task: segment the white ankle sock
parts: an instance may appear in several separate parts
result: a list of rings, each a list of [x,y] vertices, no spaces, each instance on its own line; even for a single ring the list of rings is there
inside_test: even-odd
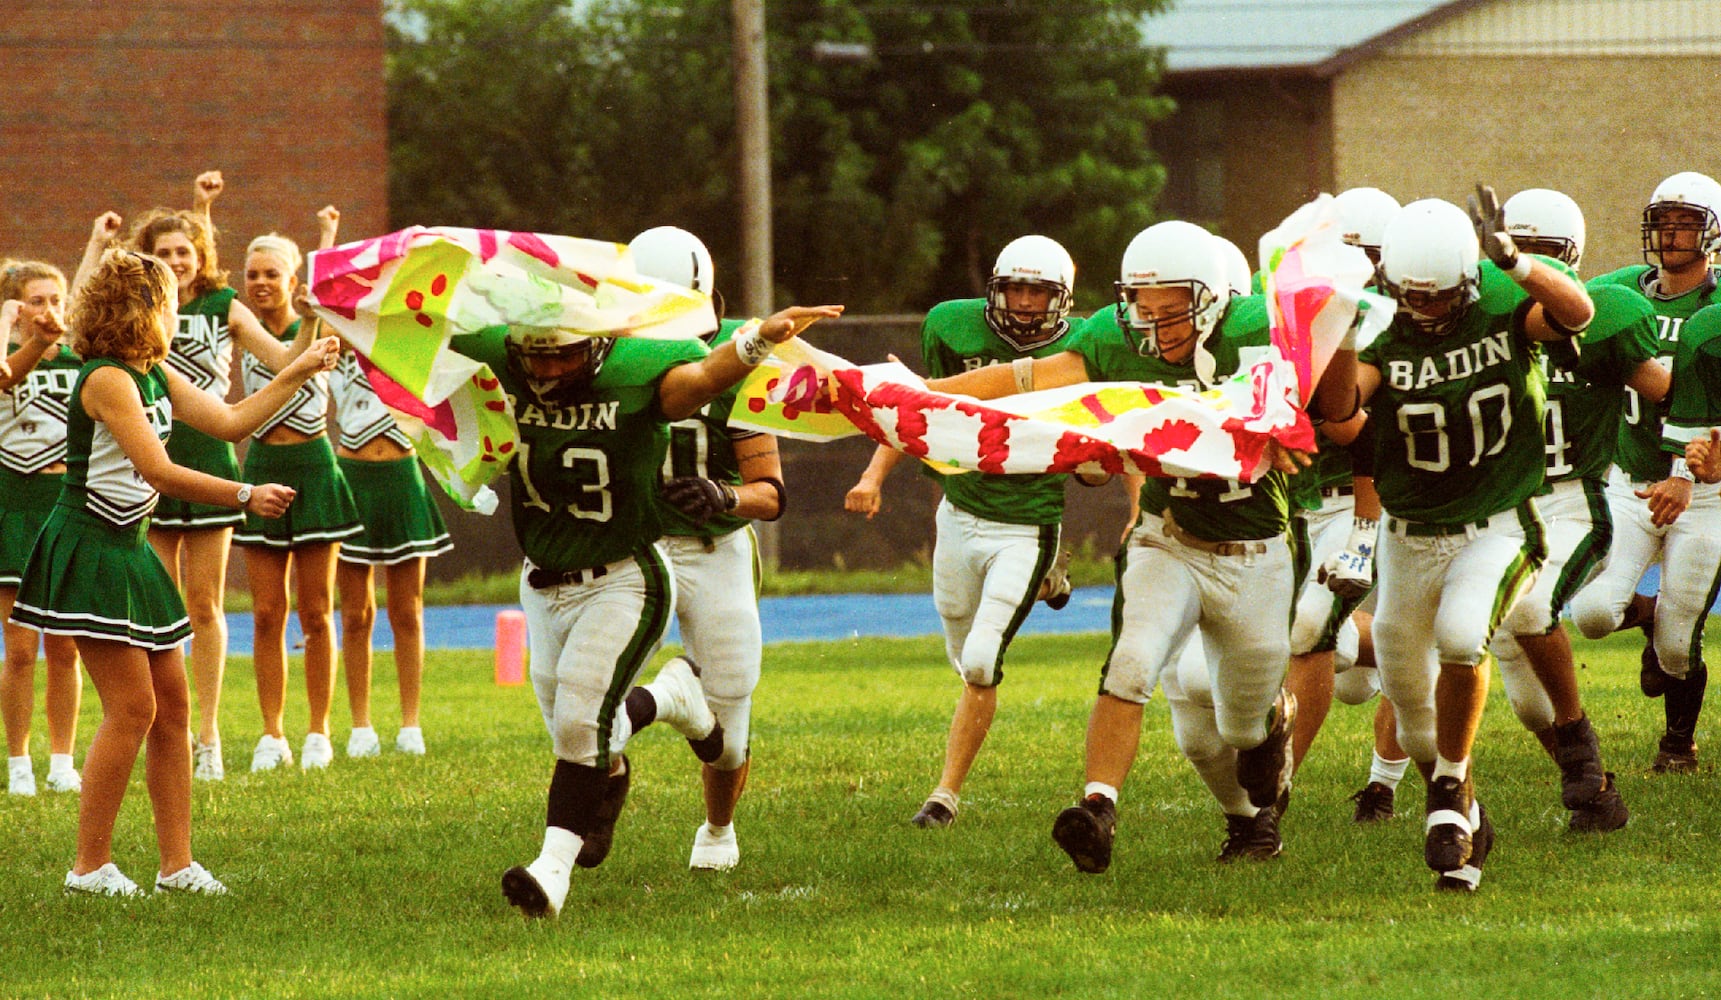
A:
[[[1469,756],[1458,762],[1452,762],[1442,756],[1438,756],[1433,772],[1432,779],[1438,779],[1442,777],[1452,777],[1462,782],[1467,778],[1470,761]]]
[[[571,869],[583,843],[582,838],[567,829],[558,827],[546,827],[543,846],[540,856],[556,863],[562,867]]]
[[[1409,763],[1408,758],[1397,760],[1388,760],[1375,753],[1372,760],[1369,778],[1370,782],[1377,782],[1394,790],[1406,773]]]
[[[946,807],[953,815],[958,811],[959,801],[958,794],[940,785],[929,795],[926,801],[931,802],[937,802]]]
[[[50,754],[49,775],[68,774],[75,772],[72,754]]]
[[[1084,798],[1095,793],[1101,794],[1115,804],[1119,797],[1119,789],[1111,785],[1095,781],[1090,781],[1085,785],[1083,793]]]

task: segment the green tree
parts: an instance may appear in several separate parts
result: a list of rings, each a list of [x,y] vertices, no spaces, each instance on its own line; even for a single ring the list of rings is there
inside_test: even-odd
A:
[[[1077,259],[1084,309],[1104,304],[1122,247],[1148,222],[1164,176],[1148,145],[1148,126],[1171,108],[1155,91],[1161,60],[1142,41],[1140,23],[1162,0],[1073,0],[1057,5],[1006,0],[919,4],[903,0],[773,0],[767,11],[770,53],[777,295],[782,300],[847,302],[856,313],[918,309],[944,298],[978,294],[996,251],[1014,236],[1037,231],[1061,240]],[[576,5],[546,0],[391,0],[391,214],[395,222],[498,226],[623,239],[650,225],[674,223],[699,233],[713,249],[721,276],[739,264],[734,234],[734,138],[728,0],[598,0]],[[819,58],[821,41],[866,45],[871,55],[846,61]]]

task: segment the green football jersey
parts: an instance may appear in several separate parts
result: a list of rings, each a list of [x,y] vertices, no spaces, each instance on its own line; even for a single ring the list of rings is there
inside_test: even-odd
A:
[[[1590,289],[1609,284],[1619,285],[1645,296],[1655,313],[1657,326],[1657,357],[1671,369],[1673,355],[1685,321],[1703,307],[1721,301],[1713,280],[1674,298],[1661,298],[1653,289],[1656,270],[1646,265],[1633,265],[1597,277],[1589,282]],[[1661,422],[1666,413],[1666,402],[1659,406],[1646,403],[1634,392],[1628,390],[1625,417],[1620,429],[1614,460],[1632,480],[1659,481],[1668,475],[1670,458],[1661,448]]]
[[[542,406],[506,365],[506,327],[496,327],[450,339],[453,350],[490,366],[509,395],[520,434],[519,451],[510,467],[511,505],[515,534],[525,556],[538,566],[558,573],[612,563],[637,551],[662,536],[659,478],[669,440],[669,422],[658,406],[659,381],[672,367],[704,357],[709,352],[700,341],[618,338],[583,401],[557,407]]]
[[[1536,348],[1526,337],[1524,320],[1532,302],[1518,284],[1488,261],[1481,264],[1477,301],[1470,305],[1455,330],[1439,338],[1420,331],[1402,315],[1359,354],[1359,362],[1377,368],[1381,380],[1370,401],[1371,421],[1376,424],[1375,483],[1385,511],[1411,521],[1456,525],[1478,521],[1522,503],[1541,489],[1545,472],[1542,420],[1545,391]]]
[[[669,444],[662,471],[663,478],[700,477],[738,486],[743,480],[732,443],[739,437],[754,436],[753,432],[734,433],[729,429],[728,421],[740,387],[738,383],[715,398],[695,415],[671,425]],[[714,538],[726,535],[747,525],[750,520],[727,513],[715,515],[701,527],[679,509],[665,503],[661,512],[665,535]],[[724,320],[708,344],[712,349],[727,342],[745,322],[740,320]]]
[[[1575,365],[1567,351],[1554,348],[1538,352],[1548,387],[1543,421],[1547,484],[1574,479],[1604,479],[1611,462],[1630,391],[1624,383],[1641,364],[1656,357],[1656,317],[1646,298],[1618,284],[1604,284],[1589,288],[1596,314],[1581,340]]]
[[[1668,415],[1664,424],[1662,443],[1665,452],[1683,457],[1685,444],[1694,438],[1707,437],[1709,427],[1721,426],[1721,303],[1701,309],[1684,322],[1673,363],[1673,385]]]
[[[1007,364],[1022,356],[1043,357],[1060,354],[1067,348],[1068,334],[1030,352],[1020,353],[992,331],[985,319],[986,299],[951,300],[934,306],[922,323],[923,358],[929,377],[941,378],[992,365]],[[945,475],[923,466],[927,473],[935,477],[951,504],[963,511],[994,522],[1030,525],[1056,524],[1061,520],[1064,507],[1065,474],[991,474],[973,473]]]
[[[1288,523],[1290,497],[1287,476],[1272,470],[1252,485],[1224,479],[1148,478],[1140,491],[1140,510],[1155,514],[1170,510],[1179,526],[1194,536],[1211,541],[1254,540],[1283,535]],[[1191,363],[1173,364],[1160,358],[1141,355],[1120,327],[1115,304],[1092,315],[1069,344],[1084,357],[1088,377],[1095,381],[1126,381],[1202,388]],[[1215,358],[1215,379],[1221,380],[1250,365],[1270,347],[1268,319],[1262,296],[1233,297],[1222,319],[1202,345]]]

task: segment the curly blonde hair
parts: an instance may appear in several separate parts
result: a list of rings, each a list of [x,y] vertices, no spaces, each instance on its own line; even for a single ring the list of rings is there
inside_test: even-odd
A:
[[[68,285],[63,274],[56,266],[40,261],[23,261],[6,259],[0,261],[0,301],[24,298],[25,287],[34,280],[50,279],[56,282],[63,293]]]
[[[198,257],[198,269],[191,283],[191,297],[196,298],[228,286],[229,272],[219,269],[214,227],[201,215],[192,211],[157,208],[145,213],[133,228],[129,245],[140,253],[153,254],[160,237],[168,233],[181,233],[190,242]]]
[[[167,357],[173,332],[168,323],[166,307],[175,304],[177,282],[168,267],[154,256],[115,247],[106,251],[92,274],[76,294],[68,317],[73,349],[84,359],[109,358],[127,362],[159,363]]]

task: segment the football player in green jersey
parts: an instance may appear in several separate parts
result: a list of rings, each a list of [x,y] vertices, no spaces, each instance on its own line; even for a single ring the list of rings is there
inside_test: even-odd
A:
[[[1702,631],[1721,554],[1721,505],[1707,494],[1699,504],[1693,497],[1691,474],[1682,457],[1663,450],[1662,409],[1629,395],[1626,422],[1619,437],[1607,492],[1614,528],[1613,552],[1599,576],[1572,600],[1573,620],[1587,637],[1599,638],[1621,628],[1643,628],[1649,635],[1639,680],[1646,696],[1664,696],[1665,728],[1653,765],[1656,771],[1688,772],[1696,767],[1695,729],[1708,677],[1701,653]],[[1641,228],[1646,262],[1598,277],[1591,284],[1618,284],[1644,295],[1654,309],[1659,327],[1658,355],[1668,365],[1681,338],[1681,326],[1700,309],[1721,301],[1712,259],[1721,248],[1721,185],[1703,174],[1682,171],[1659,183],[1644,211]],[[1643,572],[1658,560],[1661,564],[1660,594],[1653,598],[1635,594]]]
[[[1006,649],[1042,591],[1058,555],[1065,475],[987,475],[971,473],[939,478],[944,495],[937,511],[933,570],[935,603],[943,625],[948,660],[964,683],[947,736],[943,769],[936,787],[910,822],[921,828],[943,828],[956,821],[961,789],[994,720]],[[1065,248],[1043,235],[1027,235],[1010,242],[998,255],[983,298],[950,300],[933,307],[922,324],[923,358],[933,379],[1058,353],[1069,330],[1075,266]],[[845,499],[845,509],[871,517],[880,507],[883,481],[903,454],[882,445]]]
[[[1399,740],[1429,780],[1424,856],[1440,888],[1473,892],[1492,842],[1493,828],[1474,797],[1469,755],[1488,689],[1485,656],[1488,641],[1546,555],[1543,528],[1532,499],[1543,479],[1542,388],[1533,342],[1568,340],[1588,327],[1594,308],[1578,281],[1514,247],[1491,189],[1479,186],[1471,214],[1437,198],[1413,202],[1396,215],[1383,236],[1381,280],[1400,308],[1391,326],[1359,353],[1357,383],[1376,428],[1375,477],[1386,517],[1377,558],[1379,594],[1373,636],[1383,689],[1397,711]],[[1478,265],[1481,246],[1490,260]]]
[[[739,387],[730,387],[690,417],[673,423],[663,468],[665,536],[662,543],[675,579],[676,615],[687,656],[700,667],[699,682],[722,731],[722,753],[700,767],[706,818],[696,832],[688,864],[698,870],[727,870],[739,863],[739,850],[732,821],[750,769],[750,719],[752,696],[761,676],[762,640],[757,601],[759,556],[752,520],[777,520],[787,503],[776,439],[765,433],[730,431],[728,421]],[[677,227],[662,226],[644,231],[629,243],[639,273],[709,294],[718,308],[720,323],[705,339],[714,348],[728,341],[742,323],[723,319],[710,252],[696,235]]]
[[[630,733],[660,718],[692,741],[701,760],[714,761],[723,749],[721,732],[687,659],[673,658],[651,684],[633,689],[633,680],[660,644],[675,598],[673,577],[657,541],[663,533],[660,477],[673,421],[685,419],[747,375],[778,344],[819,318],[841,315],[840,305],[783,309],[711,351],[696,341],[589,337],[565,331],[512,331],[502,326],[451,339],[452,349],[491,366],[511,399],[521,441],[509,474],[514,532],[525,556],[520,601],[527,618],[532,684],[555,751],[542,849],[534,862],[507,870],[501,882],[505,896],[527,916],[554,916],[562,909],[574,865],[593,868],[606,857],[631,778],[623,751]]]
[[[1139,745],[1143,706],[1165,669],[1198,652],[1184,650],[1196,629],[1212,652],[1206,695],[1184,699],[1191,716],[1176,723],[1180,744],[1229,816],[1224,857],[1272,857],[1279,851],[1275,804],[1288,787],[1291,704],[1281,696],[1295,571],[1287,529],[1286,474],[1298,467],[1289,453],[1275,452],[1275,469],[1252,484],[1213,479],[1149,479],[1139,492],[1140,517],[1120,560],[1114,639],[1086,735],[1086,784],[1080,805],[1062,811],[1054,825],[1053,836],[1082,872],[1101,873],[1110,865],[1119,794]],[[1233,297],[1222,253],[1205,229],[1173,220],[1138,233],[1123,256],[1117,303],[1089,319],[1060,353],[931,381],[930,388],[982,398],[1101,380],[1206,386],[1237,371],[1269,346],[1265,306],[1258,296]],[[1347,351],[1329,368],[1340,393],[1330,392],[1324,379],[1319,399],[1322,412],[1355,415]]]
[[[1596,312],[1574,358],[1545,350],[1538,359],[1548,384],[1544,420],[1546,486],[1536,502],[1547,526],[1548,555],[1534,585],[1515,606],[1490,644],[1516,715],[1546,748],[1562,772],[1562,801],[1570,812],[1570,830],[1604,832],[1624,826],[1630,815],[1601,758],[1598,738],[1582,708],[1569,638],[1560,621],[1562,610],[1606,560],[1612,537],[1605,482],[1629,389],[1653,404],[1666,395],[1670,377],[1656,359],[1655,313],[1640,293],[1605,282],[1590,289]],[[1521,252],[1541,254],[1575,270],[1583,252],[1586,229],[1581,209],[1562,192],[1538,188],[1517,192],[1504,205],[1505,224]]]
[[[47,787],[56,792],[76,792],[81,784],[73,759],[82,682],[75,643],[69,635],[45,635],[8,621],[20,578],[36,535],[57,501],[65,468],[67,408],[82,361],[63,343],[66,281],[57,267],[38,261],[0,261],[0,346],[8,350],[0,380],[0,620],[4,625],[5,662],[0,678],[0,714],[4,718],[9,761],[9,795],[35,795],[36,785],[29,749],[34,701],[37,649],[42,648],[46,665],[46,709],[50,754]],[[11,351],[15,333],[18,347]]]

